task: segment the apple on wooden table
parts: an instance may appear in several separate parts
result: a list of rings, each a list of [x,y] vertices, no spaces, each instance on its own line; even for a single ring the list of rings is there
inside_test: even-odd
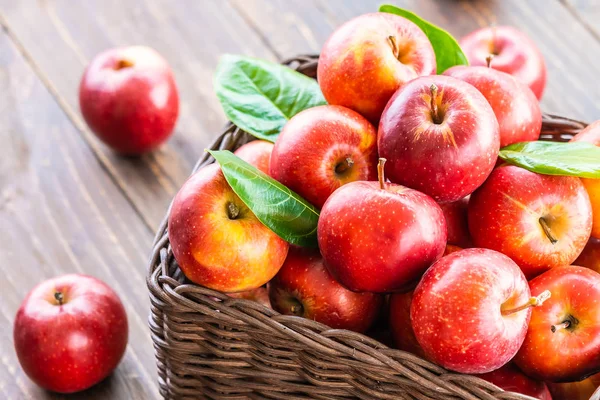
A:
[[[142,46],[131,46],[111,49],[96,55],[85,71],[80,83],[79,92],[79,104],[84,119],[93,132],[107,145],[117,152],[126,155],[138,155],[155,149],[171,135],[179,113],[179,101],[177,88],[171,68],[163,57],[151,48]]]
[[[18,311],[14,322],[13,339],[19,362],[26,374],[38,385],[48,390],[61,393],[73,393],[89,388],[106,378],[117,366],[126,350],[128,338],[128,324],[125,310],[116,293],[100,280],[89,276],[71,274],[47,280],[34,287],[24,300]]]

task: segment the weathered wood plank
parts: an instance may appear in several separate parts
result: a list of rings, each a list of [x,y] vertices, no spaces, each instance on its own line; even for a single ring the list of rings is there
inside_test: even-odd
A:
[[[588,120],[600,119],[600,85],[595,77],[600,73],[600,68],[594,60],[595,54],[600,54],[600,44],[586,28],[557,0],[534,0],[526,2],[515,0],[476,1],[472,0],[452,1],[437,0],[429,1],[406,0],[391,2],[405,8],[410,9],[425,18],[445,28],[458,38],[479,27],[494,24],[505,24],[514,25],[528,34],[539,45],[548,65],[548,84],[542,103],[545,111]],[[352,17],[365,13],[375,11],[381,2],[360,0],[300,1],[233,0],[233,3],[269,41],[276,51],[283,54],[312,51],[317,53],[321,45],[335,27]],[[302,20],[292,25],[280,22],[286,19],[286,15],[303,15]],[[303,33],[308,30],[312,31],[310,37]]]
[[[591,32],[596,39],[600,41],[600,28],[597,23],[600,19],[600,3],[596,0],[561,0],[566,7],[575,17],[579,19],[584,26]]]
[[[146,321],[149,303],[145,283],[145,264],[151,242],[151,233],[99,164],[91,150],[7,36],[3,31],[0,36],[0,140],[2,146],[0,161],[0,257],[2,264],[0,320],[4,328],[0,333],[0,397],[8,399],[40,398],[61,399],[66,397],[47,393],[35,386],[24,374],[18,364],[12,343],[12,326],[17,309],[28,291],[40,281],[66,273],[86,273],[102,279],[118,292],[127,310],[130,329],[129,345],[125,356],[117,371],[108,381],[89,391],[70,398],[89,399],[142,399],[157,398],[157,392],[153,352]]]
[[[220,130],[225,119],[212,89],[212,76],[219,56],[226,52],[247,54],[265,58],[273,58],[272,53],[256,34],[227,2],[189,0],[173,2],[165,0],[132,0],[125,3],[121,0],[97,0],[80,2],[68,0],[22,1],[0,0],[0,9],[7,29],[25,49],[69,115],[104,166],[152,229],[158,225],[173,195],[189,174],[192,166],[203,150]],[[143,43],[156,48],[172,65],[180,91],[181,113],[174,136],[161,150],[138,159],[124,158],[115,155],[98,141],[86,128],[78,109],[77,90],[84,67],[95,54],[109,47]]]

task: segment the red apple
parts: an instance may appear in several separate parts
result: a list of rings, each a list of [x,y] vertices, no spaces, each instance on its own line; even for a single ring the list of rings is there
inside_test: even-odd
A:
[[[471,33],[460,40],[460,45],[467,57],[471,66],[487,66],[486,58],[491,55],[493,56],[492,68],[510,74],[529,87],[538,99],[541,99],[546,83],[546,66],[543,56],[533,41],[522,32],[511,26],[499,26],[482,28]]]
[[[582,181],[589,195],[592,206],[593,217],[592,236],[596,238],[600,239],[600,179],[591,179],[581,178]],[[574,142],[582,141],[591,143],[597,146],[600,146],[600,121],[591,124],[575,136],[571,141]]]
[[[172,132],[177,119],[179,107],[178,93],[173,74],[167,62],[153,49],[141,46],[113,48],[97,55],[85,70],[79,89],[79,101],[81,112],[90,129],[107,145],[117,152],[126,155],[137,155],[153,150],[168,139]]]
[[[278,272],[286,257],[289,245],[259,221],[251,211],[231,189],[217,164],[212,164],[202,168],[189,178],[176,195],[171,208],[168,224],[168,234],[173,253],[182,271],[189,280],[203,286],[225,292],[240,292],[255,289],[265,284]]]
[[[127,347],[128,327],[126,312],[116,293],[101,281],[90,276],[70,274],[47,280],[33,288],[21,305],[15,318],[13,335],[15,349],[20,363],[25,373],[38,385],[48,390],[61,393],[72,393],[86,389],[105,379],[118,365]]]
[[[379,155],[388,160],[386,172],[392,182],[404,185],[423,192],[433,197],[437,202],[449,202],[456,201],[470,194],[485,181],[495,165],[499,149],[498,123],[491,107],[482,94],[469,84],[449,76],[433,76],[418,78],[408,83],[393,96],[384,111],[379,125],[378,136],[378,145]]]
[[[514,143],[538,140],[541,130],[542,116],[538,100],[528,86],[522,83],[512,76],[503,72],[487,67],[474,67],[456,66],[445,71],[444,74],[460,79],[472,85],[481,92],[491,106],[499,124],[500,146],[504,147]]]
[[[415,336],[410,318],[410,312],[413,294],[413,290],[409,292],[393,294],[390,300],[389,322],[391,329],[395,345],[398,349],[412,353],[422,358],[426,358],[425,354],[418,342]]]
[[[528,377],[519,370],[512,362],[496,370],[485,374],[479,375],[479,377],[507,391],[523,394],[541,400],[554,400],[547,386],[544,382],[536,381]]]
[[[271,156],[270,175],[303,197],[317,207],[321,208],[329,196],[339,187],[349,182],[360,180],[377,180],[376,165],[377,161],[376,138],[376,131],[370,123],[356,112],[343,107],[327,105],[307,109],[294,116],[285,126],[277,139]]]
[[[472,239],[471,239],[468,227],[467,210],[468,209],[469,197],[466,197],[457,201],[449,203],[445,203],[439,204],[442,210],[446,221],[448,236],[447,240],[448,244],[465,248],[472,247]]]
[[[574,264],[589,268],[599,273],[600,273],[600,239],[590,238],[590,239],[583,250],[579,256],[575,261]]]
[[[445,256],[464,249],[464,248],[459,247],[454,245],[447,244],[445,248],[445,250],[443,256]]]
[[[544,301],[548,293],[538,298],[530,298],[530,291],[525,277],[517,265],[503,254],[487,249],[466,249],[441,258],[429,268],[414,291],[410,314],[415,336],[427,357],[443,367],[460,373],[479,374],[493,371],[506,364],[517,352],[525,337],[531,313],[529,307]]]
[[[374,123],[378,121],[388,101],[395,91],[407,82],[419,76],[435,74],[436,70],[435,54],[428,38],[419,27],[407,19],[389,13],[372,13],[359,16],[345,23],[332,34],[323,47],[318,64],[318,80],[322,91],[328,103],[347,107],[356,111]]]
[[[228,296],[234,298],[249,300],[254,301],[263,305],[269,308],[272,308],[270,302],[267,287],[262,286],[248,291],[233,293],[229,293]]]
[[[547,383],[553,400],[593,400],[592,396],[597,388],[599,388],[600,382],[600,374],[596,374],[579,382],[561,383]]]
[[[383,175],[383,160],[381,160],[379,182],[353,182],[343,186],[334,192],[324,205],[318,223],[318,243],[328,269],[341,284],[353,291],[365,291],[378,293],[399,291],[409,286],[422,275],[429,266],[442,255],[446,242],[446,225],[442,211],[435,201],[423,193],[398,185],[385,182]]]
[[[556,382],[565,382],[581,380],[600,371],[600,274],[587,268],[575,266],[564,266],[551,269],[529,282],[532,294],[538,294],[543,290],[550,290],[552,296],[547,302],[533,310],[528,332],[524,342],[515,359],[516,364],[529,376],[535,379]]]
[[[357,293],[350,291],[339,284],[326,269],[322,257],[317,249],[310,249],[291,246],[284,265],[269,284],[269,296],[274,309],[282,314],[299,316],[323,323],[335,329],[346,329],[364,333],[373,323],[377,317],[383,302],[383,296],[371,293]]]
[[[468,211],[469,227],[475,246],[488,248],[502,252],[511,258],[518,264],[529,279],[553,267],[571,264],[581,252],[590,236],[591,224],[591,207],[589,198],[579,178],[562,176],[540,175],[515,166],[507,165],[495,169],[488,180],[471,197]]]
[[[271,155],[274,145],[270,142],[262,140],[255,140],[243,145],[234,152],[238,157],[247,162],[266,174],[269,174],[269,168]]]

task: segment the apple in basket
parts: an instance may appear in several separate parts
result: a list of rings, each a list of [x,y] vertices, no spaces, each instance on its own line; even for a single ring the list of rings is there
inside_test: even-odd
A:
[[[493,55],[492,68],[510,74],[529,87],[538,99],[541,99],[546,83],[546,67],[543,56],[535,44],[527,35],[512,26],[497,26],[481,28],[471,33],[460,40],[460,45],[469,60],[469,64],[473,66],[486,66],[488,56]]]
[[[547,383],[552,396],[552,400],[588,400],[592,399],[592,395],[600,385],[600,373],[591,376],[581,381],[565,383]]]
[[[212,164],[202,168],[189,178],[177,194],[173,202],[168,222],[168,234],[175,258],[186,277],[197,284],[225,292],[240,292],[257,288],[265,284],[278,272],[286,257],[289,245],[282,239],[260,222],[248,207],[241,200],[230,187],[217,164]]]
[[[468,220],[467,215],[469,196],[453,202],[439,204],[442,210],[446,221],[447,229],[447,244],[464,248],[472,247],[472,241],[468,227]]]
[[[507,391],[523,394],[541,400],[557,400],[551,394],[548,387],[544,382],[533,380],[527,376],[512,363],[508,363],[508,364],[494,371],[477,376]]]
[[[254,140],[239,147],[234,153],[243,160],[247,162],[266,174],[269,174],[269,170],[271,154],[274,146],[273,143],[263,140]]]

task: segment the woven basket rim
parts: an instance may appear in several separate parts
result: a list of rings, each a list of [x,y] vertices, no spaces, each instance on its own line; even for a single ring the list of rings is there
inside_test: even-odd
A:
[[[404,351],[390,348],[368,336],[354,332],[329,328],[323,324],[299,317],[282,315],[267,307],[250,300],[230,298],[227,294],[186,282],[172,255],[168,237],[167,222],[171,207],[171,202],[153,240],[152,252],[148,265],[147,282],[153,309],[149,322],[156,349],[165,349],[169,346],[161,336],[161,328],[153,319],[155,311],[164,314],[169,312],[170,302],[173,297],[192,308],[199,303],[204,307],[213,308],[219,311],[223,318],[238,318],[244,323],[260,324],[266,332],[273,329],[279,329],[291,338],[319,350],[332,357],[347,357],[374,368],[390,368],[417,385],[421,385],[442,396],[461,396],[465,399],[506,399],[523,400],[532,398],[520,394],[507,392],[478,377],[447,371],[437,365]],[[588,124],[583,122],[550,114],[543,114],[542,140],[566,141]],[[210,145],[209,149],[232,149],[254,138],[228,122],[224,130]],[[282,61],[283,64],[314,77],[318,60],[317,55],[301,55]],[[214,158],[205,152],[195,165],[192,174],[203,166],[215,162]],[[167,379],[159,376],[162,395],[168,397]],[[398,362],[399,358],[411,364],[412,369]],[[160,375],[165,361],[158,359]],[[369,392],[369,388],[362,388],[363,394]],[[194,297],[185,297],[192,292]]]

